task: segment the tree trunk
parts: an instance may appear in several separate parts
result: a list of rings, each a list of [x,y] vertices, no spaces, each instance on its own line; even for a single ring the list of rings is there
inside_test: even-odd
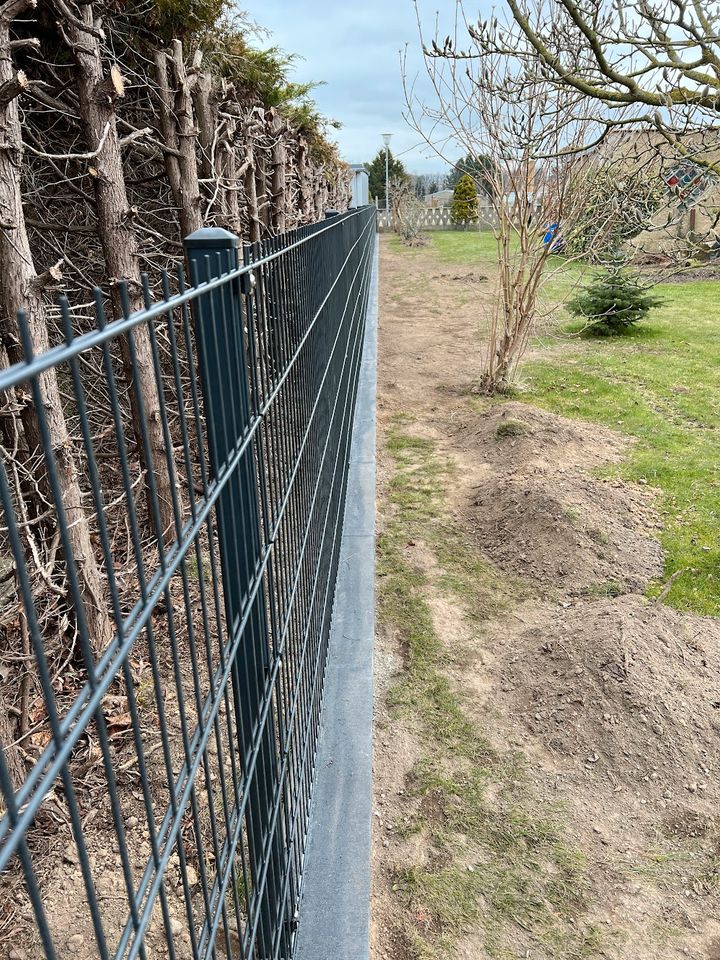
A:
[[[259,215],[256,184],[255,152],[249,137],[246,158],[246,169],[244,177],[245,193],[249,226],[249,239],[251,243],[261,240],[261,223]]]
[[[164,159],[166,173],[173,198],[181,219],[180,232],[184,236],[182,223],[181,206],[179,199],[182,195],[182,188],[179,159],[180,155],[177,130],[173,109],[173,98],[168,79],[167,53],[163,50],[157,50],[154,55],[156,77],[158,89],[159,121],[161,135],[165,146]]]
[[[143,309],[143,303],[137,257],[138,245],[127,196],[114,104],[124,92],[122,78],[116,66],[105,77],[91,4],[86,4],[79,8],[82,26],[65,19],[64,31],[72,47],[77,67],[77,88],[81,118],[85,128],[88,147],[92,151],[102,145],[92,163],[99,236],[110,280],[115,316],[123,315],[117,281],[124,278],[128,283],[131,312]],[[151,508],[148,516],[158,538],[167,537],[173,530],[172,489],[172,450],[166,451],[160,415],[157,385],[155,381],[150,333],[142,323],[133,332],[137,368],[132,369],[128,340],[121,338],[124,368],[130,385],[134,428],[144,469],[154,477],[159,507],[159,529]],[[151,462],[147,463],[141,440],[143,427],[147,432]]]
[[[195,83],[192,89],[192,100],[197,121],[198,137],[200,148],[200,175],[203,180],[211,181],[215,175],[213,160],[213,143],[216,127],[216,118],[212,98],[212,78],[210,74],[203,72],[197,74]],[[207,185],[211,191],[214,184],[211,183]]]
[[[190,82],[185,68],[182,45],[179,40],[172,40],[172,67],[176,85],[175,111],[177,119],[180,155],[180,169],[182,184],[182,200],[181,209],[184,222],[184,237],[203,226],[196,149],[198,132],[195,126]]]
[[[302,139],[299,144],[297,166],[299,186],[300,208],[300,219],[303,224],[312,219],[311,212],[313,210],[312,203],[312,190],[307,162],[308,146],[306,141]]]
[[[184,64],[182,45],[179,40],[173,40],[171,53],[158,51],[155,58],[161,108],[160,115],[162,135],[167,145],[174,153],[168,156],[167,172],[174,200],[179,212],[181,234],[184,238],[202,226],[201,200],[197,166],[196,145],[198,133],[194,123],[191,83]],[[172,69],[174,90],[170,86],[168,78],[168,65]]]
[[[240,175],[237,162],[237,150],[234,142],[237,125],[236,119],[228,117],[225,121],[225,131],[219,147],[218,164],[218,175],[221,181],[221,216],[226,228],[237,234],[241,233],[241,223],[239,197]]]
[[[286,127],[281,117],[275,115],[271,128],[273,136],[273,142],[271,163],[272,169],[272,225],[276,233],[284,233],[287,228],[286,172],[286,154],[284,138]]]
[[[0,694],[0,745],[13,789],[17,791],[25,779],[25,767],[19,751],[13,743],[14,739],[14,731],[8,709],[8,705],[1,691]],[[0,805],[0,813],[4,812]]]
[[[20,176],[23,148],[17,100],[13,99],[0,106],[0,215],[2,219],[0,234],[0,290],[1,332],[10,362],[20,361],[22,355],[14,319],[17,310],[24,306],[33,347],[36,354],[45,353],[49,347],[46,315],[28,238],[22,204]],[[85,616],[91,643],[96,653],[104,650],[112,640],[113,632],[108,614],[103,582],[92,545],[90,525],[84,509],[75,456],[75,444],[69,434],[63,412],[64,408],[54,367],[37,376],[46,417],[68,524],[68,536],[75,560]],[[31,0],[10,0],[0,8],[0,83],[13,80],[14,72],[10,43],[10,26],[13,18],[32,6]],[[21,417],[30,454],[39,446],[39,426],[30,400],[24,403]]]
[[[326,197],[327,191],[324,179],[324,168],[321,167],[314,172],[315,185],[314,194],[315,209],[314,207],[315,220],[318,221],[323,219],[326,206]]]
[[[270,232],[271,216],[271,199],[268,186],[266,151],[256,144],[254,151],[255,186],[257,202],[257,208],[260,224],[260,230],[263,237],[267,236]],[[262,115],[262,129],[263,139],[267,132],[267,125],[264,115]]]

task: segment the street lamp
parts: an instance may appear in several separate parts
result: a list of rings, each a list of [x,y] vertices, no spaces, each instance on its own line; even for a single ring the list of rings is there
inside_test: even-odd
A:
[[[390,133],[385,133],[381,135],[385,146],[385,205],[386,213],[389,213],[389,146],[392,134]]]

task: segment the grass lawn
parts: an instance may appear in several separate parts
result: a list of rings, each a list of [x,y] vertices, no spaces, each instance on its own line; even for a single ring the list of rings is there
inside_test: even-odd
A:
[[[567,416],[598,422],[638,439],[619,472],[622,477],[660,489],[658,505],[666,527],[660,536],[667,556],[666,578],[682,569],[666,600],[678,608],[720,616],[720,343],[720,281],[692,281],[657,288],[665,302],[636,332],[621,338],[573,339],[570,325],[560,329],[568,335],[542,341],[542,358],[527,363],[520,373],[526,389],[522,398]],[[442,261],[463,264],[477,263],[484,270],[491,264],[495,245],[490,233],[432,233],[432,243]],[[650,591],[658,594],[663,584],[655,584]]]
[[[667,600],[679,608],[720,615],[720,474],[718,441],[720,424],[720,283],[710,280],[663,286],[659,291],[666,301],[633,336],[578,341],[549,348],[548,358],[528,364],[524,372],[529,388],[529,399],[568,416],[599,422],[637,438],[638,442],[620,471],[625,478],[655,486],[662,492],[659,503],[665,526],[661,538],[667,557],[666,576],[687,569],[674,583]]]
[[[469,264],[490,269],[497,264],[497,249],[494,234],[488,230],[481,231],[436,231],[426,234],[430,242],[430,247],[441,263],[454,264]],[[392,234],[388,239],[390,247],[404,256],[421,256],[429,248],[405,247],[396,235]]]
[[[439,231],[429,234],[433,248],[437,251],[438,258],[441,262],[492,265],[497,262],[497,248],[494,234],[489,230],[481,231]]]

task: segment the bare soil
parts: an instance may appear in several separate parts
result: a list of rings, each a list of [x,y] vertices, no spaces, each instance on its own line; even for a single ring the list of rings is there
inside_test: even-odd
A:
[[[720,279],[720,266],[711,263],[706,265],[691,268],[675,272],[671,272],[666,268],[657,272],[656,276],[657,282],[664,283],[686,283],[704,280],[716,280]]]
[[[515,401],[482,407],[471,391],[478,372],[483,303],[492,295],[492,283],[477,285],[469,301],[467,285],[448,283],[448,268],[437,263],[432,248],[398,254],[381,239],[381,320],[379,383],[380,469],[379,504],[381,533],[393,513],[388,494],[395,464],[385,442],[398,413],[414,417],[413,433],[430,439],[455,468],[446,495],[447,516],[469,545],[517,588],[513,604],[478,624],[449,592],[433,587],[427,597],[435,629],[447,653],[447,675],[499,750],[522,750],[539,800],[559,809],[569,836],[587,858],[590,883],[583,904],[585,918],[613,933],[601,947],[576,956],[621,960],[720,959],[720,823],[718,819],[718,736],[720,728],[720,625],[716,619],[680,613],[642,595],[649,581],[663,575],[655,490],[601,475],[624,457],[628,441],[607,430],[567,420]],[[420,834],[404,835],[402,828],[417,815],[418,800],[407,787],[414,763],[427,747],[412,717],[398,717],[387,701],[387,690],[404,670],[402,639],[392,625],[383,625],[377,639],[373,941],[373,960],[415,958],[407,930],[433,936],[431,914],[399,896],[394,879],[400,871],[428,865],[434,854]],[[482,924],[469,924],[451,945],[443,943],[436,954],[478,959],[491,956]],[[508,956],[543,958],[519,924]],[[433,560],[419,541],[405,551],[417,569],[428,569]]]
[[[487,477],[476,486],[468,519],[480,548],[502,568],[523,574],[543,584],[559,584],[573,595],[604,584],[615,593],[643,589],[650,579],[663,573],[661,547],[651,533],[659,526],[646,491],[609,479],[598,479],[588,474],[591,470],[621,457],[625,444],[611,432],[567,420],[522,404],[508,403],[488,411],[478,423],[472,423],[462,438],[464,448],[487,466]]]

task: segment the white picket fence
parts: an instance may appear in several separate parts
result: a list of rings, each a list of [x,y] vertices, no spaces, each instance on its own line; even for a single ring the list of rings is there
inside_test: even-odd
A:
[[[453,223],[449,207],[426,208],[420,215],[420,230],[443,230],[464,229],[477,230],[490,229],[497,225],[497,217],[494,210],[490,206],[479,208],[479,218],[477,222],[465,226]],[[396,229],[392,211],[387,212],[381,209],[378,213],[378,231],[385,232]]]

